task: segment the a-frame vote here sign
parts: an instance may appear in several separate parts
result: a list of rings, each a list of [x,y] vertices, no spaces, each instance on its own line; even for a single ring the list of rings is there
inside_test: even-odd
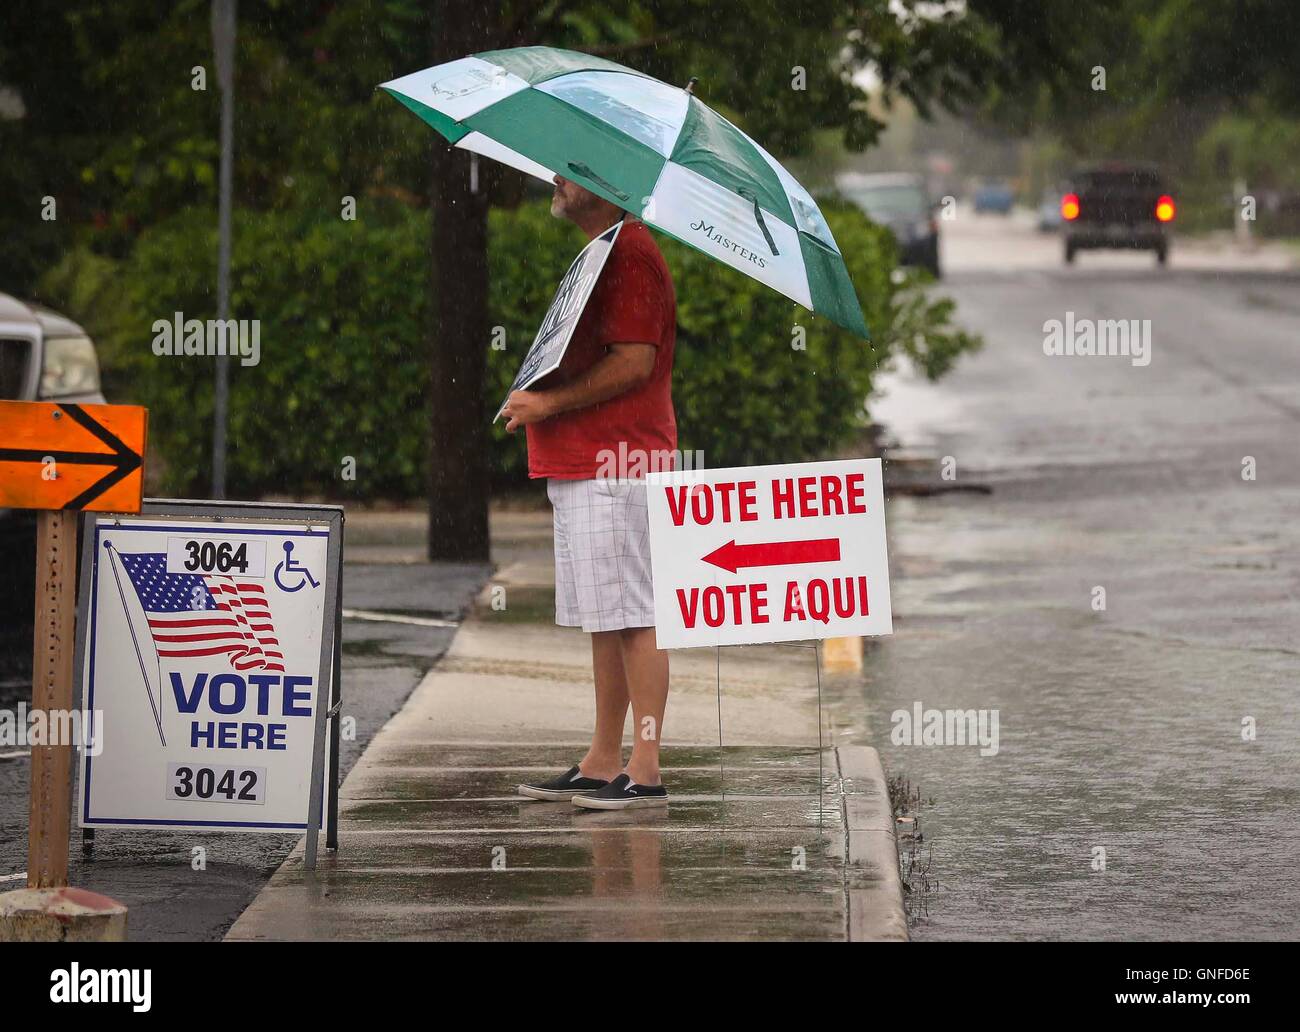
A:
[[[93,732],[83,752],[77,806],[82,827],[201,829],[250,832],[314,831],[320,826],[327,710],[339,677],[333,667],[341,576],[342,509],[284,504],[147,500],[140,516],[109,514],[86,519],[83,537],[81,636],[77,664]]]
[[[646,477],[657,637],[659,648],[780,642],[892,633],[881,461],[875,458],[839,461],[655,473]]]
[[[623,225],[620,221],[590,241],[574,260],[562,280],[530,348],[494,419],[499,419],[511,392],[527,388],[559,367],[576,327]]]

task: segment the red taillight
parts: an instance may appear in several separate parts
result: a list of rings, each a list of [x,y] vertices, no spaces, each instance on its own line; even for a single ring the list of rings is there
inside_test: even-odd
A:
[[[1158,221],[1165,222],[1172,221],[1175,215],[1175,205],[1172,197],[1163,194],[1158,200],[1155,209],[1155,215]]]
[[[1068,221],[1076,219],[1080,213],[1079,197],[1075,194],[1071,193],[1063,196],[1061,203],[1061,214],[1064,219]]]

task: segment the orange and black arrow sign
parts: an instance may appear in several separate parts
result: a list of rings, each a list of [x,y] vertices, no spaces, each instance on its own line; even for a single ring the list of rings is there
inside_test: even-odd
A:
[[[147,432],[147,409],[136,406],[0,401],[0,508],[20,508],[139,512],[143,493],[143,461]]]

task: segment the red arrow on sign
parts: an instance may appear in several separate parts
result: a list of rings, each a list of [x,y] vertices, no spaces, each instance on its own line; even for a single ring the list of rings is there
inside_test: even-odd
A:
[[[840,557],[840,540],[836,538],[797,541],[775,542],[738,545],[733,540],[701,558],[703,561],[734,573],[741,567],[751,567],[838,561]]]

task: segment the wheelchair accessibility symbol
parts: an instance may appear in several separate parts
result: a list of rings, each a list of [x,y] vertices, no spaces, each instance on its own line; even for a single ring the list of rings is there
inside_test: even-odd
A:
[[[285,559],[276,566],[274,573],[274,581],[280,589],[289,593],[297,592],[309,584],[314,588],[319,587],[319,582],[314,579],[308,569],[293,558],[292,554],[294,546],[292,542],[287,541],[283,544]],[[282,578],[282,574],[288,575],[288,583]]]

